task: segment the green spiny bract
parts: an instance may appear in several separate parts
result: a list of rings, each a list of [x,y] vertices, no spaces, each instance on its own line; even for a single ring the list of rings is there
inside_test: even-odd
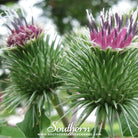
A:
[[[3,105],[5,104],[8,106],[4,109],[6,109],[12,106],[13,108],[17,107],[22,101],[26,101],[24,106],[29,106],[32,104],[36,105],[40,114],[41,114],[41,110],[46,101],[50,106],[49,101],[53,94],[52,91],[61,85],[61,81],[56,76],[62,74],[60,73],[62,72],[55,67],[63,62],[61,58],[62,54],[62,50],[59,43],[56,45],[57,42],[56,35],[52,41],[51,42],[51,37],[47,34],[45,38],[43,34],[37,38],[37,39],[33,40],[31,40],[22,47],[10,48],[7,53],[6,59],[7,67],[10,71],[10,87],[6,89],[3,93],[5,94],[5,100],[3,101]]]
[[[88,40],[74,38],[73,36],[69,38],[73,42],[67,41],[69,47],[66,51],[66,55],[68,63],[68,67],[63,65],[61,68],[68,74],[61,77],[66,84],[65,87],[72,90],[72,94],[69,100],[73,101],[71,104],[71,109],[79,106],[78,110],[84,106],[84,110],[81,114],[80,117],[76,123],[82,124],[92,112],[96,108],[97,110],[96,115],[97,117],[93,134],[95,137],[97,127],[100,121],[103,124],[107,117],[111,130],[112,135],[114,138],[113,129],[114,116],[117,116],[122,136],[123,138],[123,134],[119,116],[122,112],[129,127],[129,114],[135,121],[135,125],[138,125],[138,118],[133,117],[130,110],[137,110],[138,104],[137,105],[138,81],[138,64],[137,60],[138,56],[138,48],[126,48],[122,50],[118,49],[114,50],[110,48],[103,50],[97,46],[94,47]],[[131,135],[133,136],[130,128]],[[67,69],[70,68],[70,70]]]

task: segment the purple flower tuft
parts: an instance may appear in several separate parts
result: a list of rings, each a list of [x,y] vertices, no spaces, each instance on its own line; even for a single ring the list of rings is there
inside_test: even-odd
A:
[[[137,30],[138,25],[138,21],[136,21],[137,15],[137,10],[129,16],[127,14],[125,18],[123,15],[121,16],[120,17],[118,13],[115,13],[115,15],[110,15],[107,11],[106,16],[105,18],[104,13],[102,13],[101,18],[101,24],[99,28],[98,27],[96,24],[94,19],[91,13],[87,10],[87,15],[89,22],[90,36],[92,41],[97,44],[103,49],[107,49],[105,48],[110,47],[113,49],[118,48],[123,48],[129,46],[131,42],[134,37],[138,32],[138,28]]]
[[[10,26],[9,28],[9,25],[5,24],[7,27],[11,32],[11,33],[8,38],[7,42],[7,46],[9,47],[14,46],[24,46],[24,44],[28,42],[30,40],[35,38],[36,39],[38,38],[38,34],[39,36],[42,32],[42,29],[39,27],[35,25],[34,26],[33,19],[32,17],[32,23],[30,24],[28,24],[25,18],[26,17],[23,17],[25,24],[25,26],[23,23],[20,18],[14,18],[14,21],[11,21],[11,23],[14,28],[13,30]]]

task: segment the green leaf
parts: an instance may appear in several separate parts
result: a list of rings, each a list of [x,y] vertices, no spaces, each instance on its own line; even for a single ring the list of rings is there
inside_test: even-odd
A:
[[[7,138],[7,136],[13,138],[25,138],[25,136],[20,129],[8,126],[3,126],[1,127],[0,128],[0,137],[2,138],[6,137],[4,138]]]
[[[27,112],[23,121],[22,122],[17,124],[17,127],[19,127],[25,135],[26,137],[27,138],[33,137],[38,138],[39,136],[38,137],[39,130],[39,126],[38,125],[34,125],[33,127],[33,116],[32,111],[33,113],[33,107],[31,106]]]
[[[51,122],[50,120],[46,115],[43,109],[42,114],[40,118],[40,124],[39,122],[40,131],[42,131],[50,126]]]
[[[34,106],[31,106],[27,112],[23,121],[22,122],[17,124],[17,126],[21,129],[24,134],[25,134],[26,138],[34,137],[37,138],[39,137],[38,133],[39,133],[45,129],[50,126],[51,123],[49,118],[46,115],[44,110],[43,109],[40,115],[39,115],[37,111],[37,107],[36,110]]]
[[[128,119],[132,132],[134,136],[134,137],[138,137],[138,130],[137,132],[138,128],[137,129],[138,125],[136,121],[134,120],[132,116],[128,115],[128,118],[130,119]],[[124,116],[122,113],[120,118],[122,119],[120,119],[121,121],[123,133],[124,136],[131,136],[131,134],[129,130],[129,128],[126,121],[125,120]],[[133,116],[137,117],[133,110],[128,109],[132,112],[130,113],[134,115]],[[136,111],[137,112],[138,114],[138,111]]]

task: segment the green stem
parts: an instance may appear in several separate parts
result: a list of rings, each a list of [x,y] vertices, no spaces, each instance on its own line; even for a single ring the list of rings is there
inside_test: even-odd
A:
[[[99,123],[98,122],[99,128],[99,134],[101,134],[102,129],[106,129],[105,128],[107,117],[105,113],[102,112],[105,112],[101,110],[100,114]],[[97,137],[100,138],[100,135]]]
[[[64,115],[64,111],[62,105],[61,107],[61,103],[60,100],[58,96],[54,91],[53,94],[54,92],[54,97],[51,98],[51,100],[53,104],[54,105],[56,110],[58,114],[62,119],[61,120],[65,128],[68,127],[69,123],[70,123],[68,117]],[[69,135],[68,138],[75,138],[75,136],[73,135]],[[69,131],[68,133],[70,133]],[[63,118],[63,116],[64,116],[64,117]]]
[[[102,127],[102,129],[105,129],[106,122],[107,118],[107,116],[105,116]]]

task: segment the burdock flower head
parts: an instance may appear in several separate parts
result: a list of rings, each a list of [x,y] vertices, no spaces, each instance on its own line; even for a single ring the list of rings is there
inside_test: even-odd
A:
[[[110,15],[107,11],[105,17],[103,13],[101,16],[101,24],[99,28],[96,24],[92,14],[87,11],[87,15],[89,20],[89,27],[90,31],[91,41],[89,41],[87,35],[84,35],[84,30],[78,38],[76,34],[71,37],[70,36],[67,38],[67,42],[68,50],[66,50],[67,56],[67,60],[68,66],[64,66],[62,67],[67,74],[66,76],[63,76],[63,81],[66,81],[67,89],[69,88],[73,91],[69,101],[74,101],[71,104],[72,109],[79,106],[78,110],[83,107],[84,109],[77,121],[81,125],[85,120],[92,112],[96,108],[96,118],[95,126],[92,132],[93,138],[97,137],[96,134],[102,133],[106,123],[106,118],[110,126],[110,132],[107,136],[103,135],[99,137],[107,137],[111,136],[114,137],[113,124],[114,120],[114,116],[116,116],[120,127],[120,131],[123,137],[124,133],[122,127],[120,118],[120,114],[122,114],[130,131],[130,135],[134,137],[133,131],[130,126],[130,123],[137,127],[138,127],[137,115],[138,99],[137,91],[138,89],[138,69],[137,65],[138,53],[138,49],[137,45],[132,46],[132,41],[135,40],[135,44],[137,44],[136,39],[132,40],[136,35],[138,31],[137,10],[129,15],[121,16],[117,13],[114,15]],[[70,70],[67,68],[70,67]],[[79,92],[79,94],[75,93]]]
[[[0,108],[5,109],[5,110],[12,107],[12,109],[16,108],[20,103],[25,102],[24,106],[33,107],[37,114],[34,113],[33,117],[35,118],[38,113],[40,117],[43,111],[45,103],[47,103],[47,107],[50,114],[50,99],[54,92],[53,92],[57,87],[61,85],[61,80],[55,76],[60,75],[61,71],[56,68],[57,64],[61,64],[62,60],[61,58],[62,50],[56,36],[51,37],[50,35],[42,33],[42,29],[34,24],[33,19],[31,24],[28,24],[24,16],[21,18],[24,20],[24,24],[19,17],[15,11],[9,11],[7,16],[11,23],[13,27],[12,27],[7,24],[5,25],[11,30],[11,34],[9,35],[7,43],[8,49],[6,46],[5,55],[6,63],[7,67],[10,71],[9,80],[11,85],[2,93],[5,98],[2,102],[2,106]],[[8,48],[10,47],[15,47],[13,48]]]
[[[131,42],[134,37],[138,32],[137,25],[138,27],[138,21],[136,21],[137,16],[138,12],[138,10],[135,11],[135,13],[131,13],[130,15],[121,15],[121,16],[117,13],[113,14],[115,15],[110,15],[111,12],[106,12],[106,14],[104,14],[104,9],[101,13],[101,18],[100,16],[101,22],[100,27],[97,26],[95,20],[92,15],[87,9],[87,15],[89,22],[90,36],[92,41],[97,44],[103,49],[106,49],[107,47],[111,47],[112,49],[121,48],[121,49],[130,45]]]
[[[34,24],[33,18],[32,16],[32,21],[29,25],[27,22],[24,15],[22,18],[24,20],[24,24],[23,22],[20,17],[19,17],[15,11],[8,11],[7,14],[8,19],[10,19],[10,22],[13,27],[9,26],[11,25],[5,24],[11,32],[12,33],[8,36],[7,45],[8,47],[19,46],[24,46],[24,44],[28,42],[28,41],[33,39],[37,39],[38,35],[40,35],[42,33],[42,29],[38,26]]]

